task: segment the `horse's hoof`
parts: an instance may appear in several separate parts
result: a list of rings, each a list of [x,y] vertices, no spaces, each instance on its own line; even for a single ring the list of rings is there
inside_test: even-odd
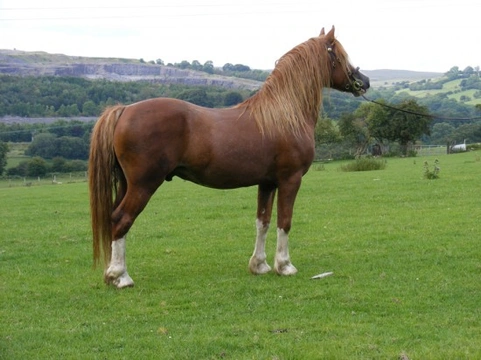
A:
[[[275,271],[278,275],[285,276],[295,275],[297,272],[298,271],[295,266],[288,262],[289,263],[281,264],[283,265],[276,263],[275,266]]]
[[[262,275],[267,273],[271,271],[271,267],[267,264],[265,260],[260,262],[258,262],[256,258],[252,257],[249,263],[249,269],[252,274],[257,275]]]
[[[119,289],[127,287],[133,287],[134,285],[132,278],[128,275],[127,271],[124,271],[119,274],[120,273],[113,270],[115,269],[109,269],[105,272],[104,277],[105,283],[108,285],[113,285],[117,288]]]
[[[125,288],[128,287],[133,287],[134,285],[134,283],[130,276],[126,273],[125,273],[120,277],[118,278],[114,281],[111,283],[119,289]]]

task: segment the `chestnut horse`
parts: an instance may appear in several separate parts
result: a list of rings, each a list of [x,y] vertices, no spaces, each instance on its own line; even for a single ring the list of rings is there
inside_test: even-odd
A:
[[[333,28],[326,34],[323,28],[319,35],[295,47],[278,60],[275,68],[257,93],[242,103],[232,108],[218,109],[205,108],[180,100],[165,98],[150,99],[126,106],[120,105],[107,108],[96,124],[92,133],[89,164],[89,180],[94,264],[103,255],[105,265],[104,280],[118,288],[133,286],[133,281],[127,272],[125,257],[125,243],[127,233],[158,187],[175,176],[205,186],[220,189],[228,189],[258,185],[255,249],[249,263],[249,270],[254,274],[263,274],[272,270],[266,261],[265,245],[275,194],[277,190],[277,246],[273,270],[280,275],[291,275],[297,272],[289,257],[288,240],[295,199],[303,176],[308,170],[314,158],[314,132],[321,105],[323,88],[332,88],[359,96],[369,88],[369,79],[350,64],[347,53],[335,37]]]

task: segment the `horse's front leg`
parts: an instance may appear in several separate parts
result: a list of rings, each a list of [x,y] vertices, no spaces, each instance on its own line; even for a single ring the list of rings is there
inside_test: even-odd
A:
[[[256,225],[257,233],[254,252],[249,262],[249,268],[250,272],[257,275],[264,274],[270,271],[271,267],[267,264],[266,260],[265,245],[272,212],[272,208],[276,190],[275,187],[271,187],[259,185],[258,192],[258,201]]]
[[[104,279],[107,284],[112,284],[118,288],[130,287],[134,286],[134,282],[127,272],[126,261],[126,240],[125,236],[112,242],[112,251],[111,260],[109,265],[104,274]]]
[[[274,271],[280,275],[293,275],[297,273],[296,267],[291,263],[288,246],[288,235],[291,227],[294,203],[301,183],[302,174],[300,174],[279,185],[278,203],[277,240],[277,245],[274,266]]]

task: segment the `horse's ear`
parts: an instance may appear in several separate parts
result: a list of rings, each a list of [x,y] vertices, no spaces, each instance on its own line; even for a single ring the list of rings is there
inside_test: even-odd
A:
[[[325,35],[325,31],[324,26],[321,30],[319,37],[320,36],[321,36]]]
[[[334,24],[331,29],[326,36],[327,40],[331,42],[334,42],[335,38],[334,34],[335,30]]]

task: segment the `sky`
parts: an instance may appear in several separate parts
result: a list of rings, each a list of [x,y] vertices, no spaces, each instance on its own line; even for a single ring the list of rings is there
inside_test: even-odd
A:
[[[268,70],[274,68],[276,60],[296,45],[318,34],[323,26],[329,31],[334,24],[337,39],[342,43],[354,65],[366,70],[386,69],[445,72],[455,66],[462,70],[468,66],[481,66],[481,0],[475,0],[276,0],[137,0],[133,1],[91,0],[73,1],[57,0],[0,0],[0,49],[31,51],[42,51],[73,56],[134,58],[147,61],[160,59],[167,63],[198,60],[202,64],[211,60],[217,68],[227,63],[247,65],[254,69]]]

